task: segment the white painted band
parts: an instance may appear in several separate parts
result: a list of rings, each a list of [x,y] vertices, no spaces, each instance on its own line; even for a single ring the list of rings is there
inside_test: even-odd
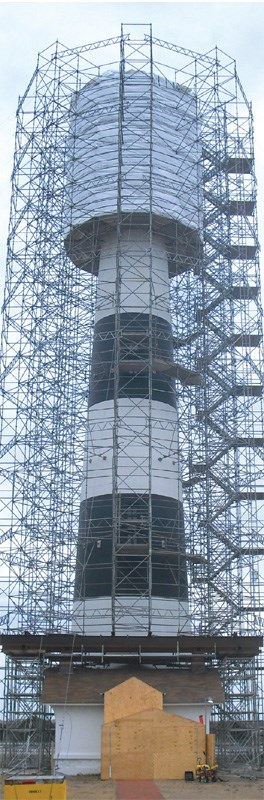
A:
[[[72,631],[84,635],[111,635],[112,623],[112,609],[110,597],[100,597],[73,602],[72,623]],[[177,635],[181,633],[190,633],[191,625],[188,606],[188,602],[175,599],[156,597],[152,597],[150,617],[152,633],[156,635]],[[119,635],[147,635],[149,628],[149,606],[147,598],[138,596],[118,596],[115,601],[115,633]]]
[[[144,231],[124,229],[119,248],[118,245],[116,232],[111,233],[101,245],[98,279],[95,322],[109,315],[115,314],[117,293],[116,287],[117,259],[119,266],[120,300],[120,313],[151,313],[170,322],[168,261],[165,244],[157,236],[153,236],[151,247],[149,237]]]
[[[176,409],[164,403],[152,401],[150,405],[148,399],[136,399],[124,398],[118,400],[118,416],[115,421],[117,461],[116,467],[118,493],[143,493],[151,490],[151,493],[176,499],[182,502],[182,491],[181,474],[179,461],[178,418]],[[80,500],[113,493],[113,451],[114,405],[112,400],[96,404],[89,409],[84,464],[84,477]]]

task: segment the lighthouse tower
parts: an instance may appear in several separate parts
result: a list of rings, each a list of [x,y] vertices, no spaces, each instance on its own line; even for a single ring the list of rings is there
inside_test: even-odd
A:
[[[176,363],[170,310],[170,280],[180,273],[194,268],[199,252],[199,143],[195,98],[188,90],[135,68],[125,74],[108,72],[85,85],[71,100],[68,173],[71,190],[71,224],[65,239],[66,252],[76,266],[98,276],[93,343],[91,362],[83,481],[80,508],[73,618],[73,628],[81,634],[173,634],[190,631],[177,404],[177,394],[183,381],[195,382],[195,376]]]

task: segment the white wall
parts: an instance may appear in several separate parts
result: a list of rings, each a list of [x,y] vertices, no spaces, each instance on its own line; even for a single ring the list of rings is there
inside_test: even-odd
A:
[[[66,775],[85,774],[99,774],[101,769],[101,726],[103,722],[103,705],[63,705],[65,706],[54,705],[55,721],[55,750],[54,754],[55,768],[56,772],[61,772]]]
[[[204,723],[206,727],[206,733],[210,733],[210,721],[212,708],[212,704],[206,703],[202,704],[174,704],[166,705],[166,701],[164,699],[164,711],[192,720],[199,723],[199,717],[202,716]]]

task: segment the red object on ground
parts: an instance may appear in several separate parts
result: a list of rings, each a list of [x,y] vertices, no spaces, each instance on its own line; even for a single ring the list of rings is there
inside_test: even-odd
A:
[[[132,780],[130,781],[120,780],[116,782],[116,796],[117,800],[164,800],[163,796],[154,782],[147,780]]]

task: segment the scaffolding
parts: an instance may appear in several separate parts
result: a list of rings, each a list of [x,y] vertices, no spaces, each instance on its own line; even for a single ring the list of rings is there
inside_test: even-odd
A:
[[[2,334],[1,503],[1,627],[3,632],[62,633],[71,630],[79,513],[96,298],[98,249],[95,235],[89,231],[92,268],[89,273],[75,266],[63,242],[75,215],[71,199],[68,146],[73,124],[73,98],[91,81],[112,70],[119,74],[119,104],[117,213],[119,243],[132,217],[122,205],[122,166],[128,141],[122,111],[131,70],[148,75],[148,88],[139,99],[144,113],[149,115],[149,169],[141,179],[148,205],[146,229],[149,272],[151,276],[153,232],[169,246],[170,288],[174,356],[166,363],[151,348],[152,331],[138,339],[122,330],[120,314],[117,323],[118,334],[114,350],[113,380],[116,388],[127,370],[151,384],[154,370],[176,380],[179,420],[180,450],[184,498],[185,550],[175,553],[167,531],[163,530],[165,553],[151,524],[151,502],[124,509],[118,500],[117,479],[120,462],[118,415],[116,408],[114,459],[114,526],[112,610],[113,630],[118,622],[119,609],[114,600],[131,562],[142,577],[142,601],[148,600],[150,632],[158,611],[151,608],[151,552],[160,564],[172,557],[181,577],[183,561],[187,568],[190,630],[194,633],[216,635],[251,635],[261,633],[261,617],[264,606],[263,531],[264,482],[263,477],[262,320],[256,210],[252,112],[241,85],[234,60],[219,50],[200,55],[152,37],[150,26],[122,27],[121,36],[70,50],[57,43],[40,54],[36,70],[18,106]],[[196,107],[197,149],[197,179],[199,248],[190,235],[181,244],[180,261],[171,224],[152,214],[151,173],[153,138],[153,88],[155,80],[183,88]],[[221,666],[226,692],[225,707],[217,710],[220,755],[227,762],[260,764],[260,738],[262,663],[245,660],[235,664],[227,659]],[[34,751],[37,735],[40,744],[47,729],[47,713],[35,708],[38,680],[34,660],[8,665],[5,698],[8,765],[16,764],[19,743],[20,770]],[[36,713],[41,724],[34,727],[33,745],[27,732],[22,755],[19,728],[26,715],[22,696],[28,696],[27,721]],[[182,143],[178,156],[178,169],[188,185],[187,162],[189,155],[183,118]],[[126,547],[118,539],[121,520],[127,526]],[[171,455],[165,432],[161,460]],[[136,133],[134,147],[135,172],[140,168]],[[164,623],[168,636],[174,619],[168,613]],[[154,444],[149,424],[149,465]],[[43,762],[35,765],[42,769],[48,752],[43,748]],[[93,192],[96,180],[91,174],[89,190]],[[82,247],[77,242],[78,255],[81,265]],[[39,669],[43,671],[46,660],[39,659]],[[161,120],[160,137],[166,136]]]

